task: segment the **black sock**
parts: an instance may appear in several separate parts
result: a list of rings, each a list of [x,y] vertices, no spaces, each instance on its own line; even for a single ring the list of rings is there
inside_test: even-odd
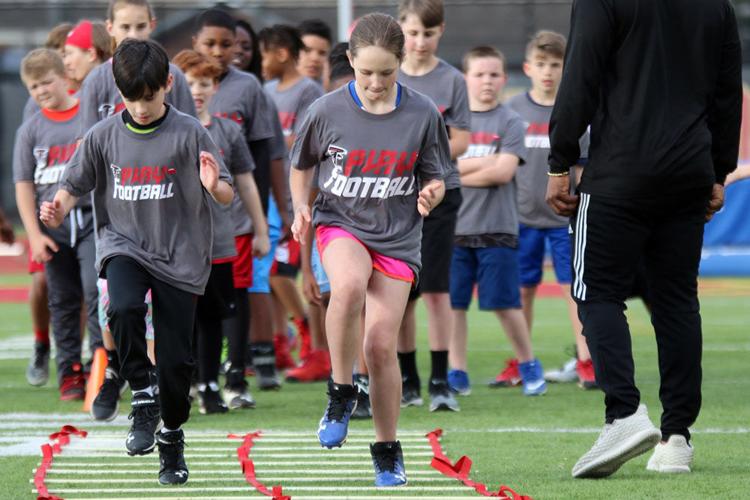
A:
[[[420,382],[416,364],[416,350],[409,352],[399,352],[398,357],[402,375],[402,378],[407,380],[411,383],[413,383],[418,386]]]
[[[431,380],[438,380],[445,381],[447,380],[448,360],[448,350],[444,351],[430,351],[431,355]]]
[[[273,342],[254,342],[250,344],[254,366],[257,370],[260,367],[269,365],[275,367],[275,351]]]
[[[120,365],[119,358],[115,349],[111,350],[106,350],[108,364],[107,366],[117,373],[119,377],[120,369]]]

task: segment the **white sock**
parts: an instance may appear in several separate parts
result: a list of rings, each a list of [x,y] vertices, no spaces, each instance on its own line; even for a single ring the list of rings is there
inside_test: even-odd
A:
[[[210,387],[212,391],[217,392],[219,391],[219,387],[216,381],[210,381],[208,385],[208,387]]]
[[[169,429],[165,426],[163,426],[161,430],[161,433],[166,433],[179,431],[180,430],[179,426],[177,429],[173,430]]]

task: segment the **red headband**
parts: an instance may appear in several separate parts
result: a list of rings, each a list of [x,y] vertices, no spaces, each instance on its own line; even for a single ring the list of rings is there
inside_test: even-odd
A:
[[[91,21],[83,20],[68,33],[66,41],[66,45],[70,45],[78,47],[84,50],[92,49],[93,45],[93,27]]]

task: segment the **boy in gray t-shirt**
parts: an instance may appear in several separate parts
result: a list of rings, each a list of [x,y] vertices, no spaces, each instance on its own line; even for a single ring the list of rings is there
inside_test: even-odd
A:
[[[563,57],[565,50],[565,37],[555,32],[539,31],[527,45],[524,71],[531,81],[531,90],[509,99],[508,106],[520,115],[526,126],[525,142],[528,152],[527,166],[517,175],[520,225],[519,232],[519,252],[521,275],[521,297],[525,316],[531,330],[533,322],[533,305],[537,288],[542,281],[545,247],[549,248],[557,280],[567,301],[569,315],[576,343],[577,357],[566,363],[562,369],[550,371],[545,375],[550,382],[578,382],[584,388],[596,388],[593,366],[577,314],[577,307],[570,294],[569,285],[572,279],[571,250],[568,219],[555,214],[546,201],[549,143],[549,123],[563,69]],[[584,134],[580,139],[581,159],[578,166],[583,166],[588,153],[588,134]],[[509,364],[506,371],[506,379],[513,379],[514,366]],[[580,174],[580,168],[574,168],[571,173]]]
[[[530,396],[543,394],[546,390],[541,363],[533,355],[528,328],[521,308],[517,251],[518,241],[518,219],[515,177],[518,166],[526,160],[523,124],[517,114],[498,101],[506,80],[504,56],[494,47],[482,46],[471,50],[464,56],[464,68],[472,115],[471,143],[466,153],[459,158],[458,167],[461,175],[463,202],[459,212],[451,270],[451,301],[455,317],[455,329],[451,344],[449,381],[454,392],[467,395],[470,389],[466,366],[466,351],[468,328],[466,312],[470,304],[475,285],[478,286],[480,309],[493,311],[498,316],[519,361],[518,366],[524,394]],[[491,386],[505,385],[496,381]]]
[[[262,65],[265,76],[271,80],[264,85],[264,89],[276,106],[286,145],[289,149],[292,146],[310,105],[324,93],[318,82],[301,75],[297,68],[297,62],[304,45],[296,29],[286,25],[274,25],[259,32],[258,37],[263,60]],[[300,267],[300,244],[292,239],[278,242],[269,282],[273,292],[274,304],[274,342],[277,369],[295,368],[296,364],[290,353],[287,331],[288,316],[291,316],[298,329],[302,346],[309,346],[310,342],[306,311],[295,281]],[[291,219],[292,215],[291,197],[284,200],[276,200],[276,210],[286,211]],[[288,178],[289,163],[286,157],[285,170]],[[300,358],[307,354],[300,351]]]
[[[450,162],[447,166],[449,173],[445,180],[446,193],[443,201],[424,221],[421,252],[423,265],[418,290],[411,294],[402,325],[398,348],[400,365],[403,374],[402,401],[403,406],[422,406],[421,384],[416,365],[416,300],[421,294],[428,313],[428,333],[432,367],[428,387],[432,411],[443,409],[458,410],[458,405],[451,393],[447,382],[448,350],[453,329],[449,295],[449,279],[456,220],[461,201],[461,185],[455,160],[466,151],[470,137],[471,119],[465,82],[460,71],[437,57],[438,45],[445,28],[442,0],[415,2],[404,0],[399,5],[398,18],[405,37],[405,54],[399,69],[398,81],[424,94],[434,102],[443,117],[450,139]]]
[[[33,98],[40,99],[41,109],[24,122],[17,133],[13,157],[13,171],[18,209],[30,242],[32,258],[36,263],[43,263],[47,279],[51,322],[57,350],[56,363],[61,400],[83,399],[85,395],[84,375],[81,362],[82,346],[80,317],[82,300],[85,305],[91,353],[102,346],[101,331],[98,321],[98,304],[97,279],[94,267],[95,251],[91,202],[88,197],[80,200],[61,227],[53,230],[41,227],[36,216],[39,204],[53,199],[59,183],[76,150],[78,126],[81,118],[77,99],[68,94],[63,61],[56,52],[49,49],[37,49],[27,55],[21,63],[21,75]],[[43,347],[49,355],[49,343]]]
[[[213,227],[209,204],[211,196],[221,204],[230,204],[233,194],[230,177],[210,136],[196,119],[165,105],[164,98],[172,83],[167,55],[159,45],[150,41],[125,40],[117,49],[113,58],[113,73],[126,107],[124,112],[100,122],[86,134],[63,179],[53,201],[43,203],[39,218],[50,227],[58,226],[80,197],[93,191],[97,236],[97,269],[108,281],[110,304],[107,314],[120,359],[121,374],[128,382],[133,392],[131,417],[133,421],[125,446],[131,455],[148,454],[158,443],[160,458],[159,482],[163,484],[181,484],[188,480],[188,471],[183,457],[184,435],[180,427],[189,418],[189,392],[192,369],[191,344],[197,295],[203,294],[210,271]],[[152,292],[158,389],[151,377],[151,364],[146,354],[144,297],[149,287]],[[165,428],[156,433],[161,419]],[[158,82],[158,88],[149,87],[149,82]]]

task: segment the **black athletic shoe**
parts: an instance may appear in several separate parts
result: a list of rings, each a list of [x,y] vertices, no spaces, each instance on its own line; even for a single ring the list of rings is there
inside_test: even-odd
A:
[[[423,401],[421,394],[419,381],[414,381],[404,377],[402,380],[402,392],[401,407],[404,408],[410,406],[423,406]]]
[[[126,442],[126,446],[129,455],[145,455],[151,453],[155,446],[155,434],[161,426],[160,407],[158,397],[153,397],[144,392],[139,392],[134,395],[131,405],[132,409],[129,418],[133,420]]]
[[[112,421],[118,414],[120,397],[127,386],[127,382],[114,370],[108,367],[105,372],[105,379],[97,395],[92,404],[90,411],[91,416],[96,420],[103,421]]]
[[[264,343],[256,343],[251,346],[254,366],[256,373],[258,388],[263,391],[272,390],[277,390],[281,388],[281,383],[275,365],[276,361],[273,343],[268,342]]]
[[[372,417],[369,394],[369,378],[367,375],[357,374],[354,377],[354,385],[358,390],[356,407],[351,417],[353,419],[368,419]]]
[[[184,434],[181,429],[176,431],[164,432],[159,432],[156,439],[159,450],[160,463],[159,478],[160,485],[179,485],[187,482],[189,473],[184,457]]]
[[[460,411],[460,408],[454,396],[450,390],[447,380],[432,379],[429,383],[428,388],[430,399],[430,410],[431,412],[443,410],[454,411]]]
[[[50,348],[49,344],[45,344],[40,342],[34,342],[34,349],[27,368],[26,374],[26,378],[29,384],[33,386],[42,386],[46,384],[49,378],[49,368]]]
[[[199,402],[199,410],[201,414],[210,414],[225,413],[229,410],[219,391],[212,389],[210,385],[207,385],[203,391],[199,390],[197,394]]]

